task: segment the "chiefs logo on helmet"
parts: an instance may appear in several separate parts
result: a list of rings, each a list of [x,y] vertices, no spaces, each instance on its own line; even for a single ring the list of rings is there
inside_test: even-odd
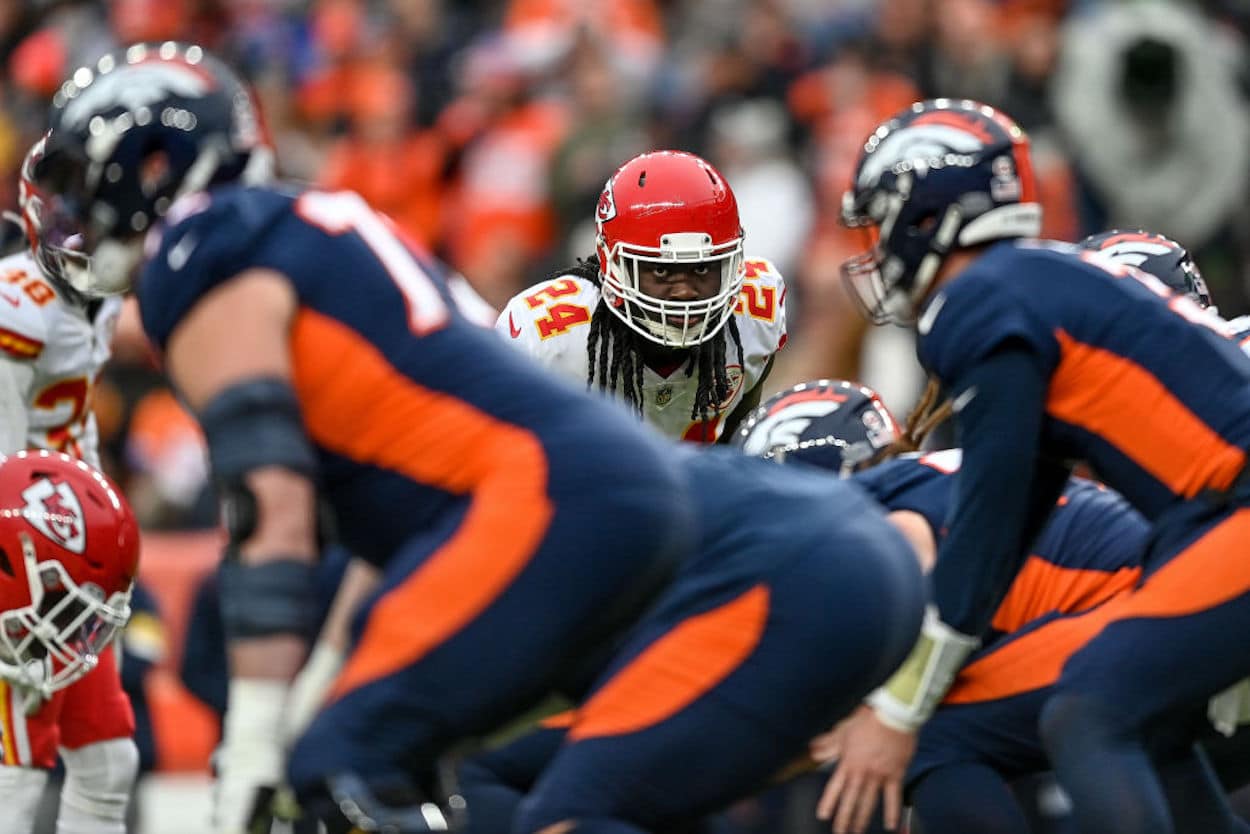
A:
[[[611,180],[609,180],[600,197],[597,207],[596,215],[599,223],[603,223],[614,219],[617,215]]]
[[[85,549],[86,526],[81,505],[77,496],[66,482],[55,483],[46,477],[34,482],[21,493],[25,503],[23,517],[43,535],[62,548],[81,555]]]

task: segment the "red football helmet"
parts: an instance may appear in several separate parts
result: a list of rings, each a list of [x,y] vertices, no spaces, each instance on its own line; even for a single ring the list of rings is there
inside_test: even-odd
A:
[[[733,314],[744,278],[743,235],[735,196],[722,175],[701,157],[681,151],[661,151],[642,154],[623,164],[608,181],[598,203],[596,215],[598,234],[596,243],[603,294],[609,310],[642,336],[667,347],[687,347],[705,342],[717,334]],[[691,301],[664,300],[642,292],[639,287],[639,261],[712,264],[721,268],[720,290],[710,298]]]
[[[42,693],[45,697],[82,677],[96,665],[98,656],[129,617],[129,600],[139,555],[139,532],[134,516],[119,490],[105,477],[86,464],[62,453],[30,450],[0,460],[0,677]]]
[[[20,168],[18,186],[19,221],[27,239],[27,244],[44,275],[59,282],[61,286],[79,290],[68,278],[69,274],[88,274],[90,259],[81,251],[82,237],[74,232],[65,221],[58,199],[39,186],[34,174],[36,166],[43,157],[47,138],[46,133],[28,151]],[[77,269],[66,268],[71,265]]]

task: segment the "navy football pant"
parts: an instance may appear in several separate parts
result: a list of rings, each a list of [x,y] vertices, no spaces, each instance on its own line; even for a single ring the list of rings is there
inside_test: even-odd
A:
[[[1171,834],[1190,830],[1231,831],[1231,815],[1214,779],[1189,753],[1184,754],[1171,777],[1186,780],[1192,801],[1169,810],[1164,775],[1153,766],[1150,734],[1180,716],[1202,710],[1206,699],[1250,673],[1250,651],[1245,640],[1250,631],[1250,560],[1245,551],[1250,538],[1250,509],[1239,509],[1212,517],[1190,534],[1183,527],[1175,542],[1161,535],[1153,569],[1138,589],[1072,621],[1091,630],[1091,640],[1068,660],[1041,717],[1042,737],[1058,778],[1073,800],[1080,830],[1100,834]]]
[[[574,823],[573,832],[677,831],[760,787],[799,756],[805,756],[808,740],[846,714],[903,661],[917,635],[925,596],[923,580],[909,546],[877,518],[815,525],[812,536],[796,544],[794,558],[759,560],[773,566],[759,576],[744,572],[721,582],[713,575],[677,582],[637,630],[577,714],[566,741],[521,806],[512,834],[534,834],[561,823]],[[787,538],[766,537],[757,546],[775,549],[788,545]]]
[[[506,518],[516,508],[466,505],[443,520],[441,526],[408,542],[388,564],[382,588],[357,620],[357,642],[329,702],[292,751],[287,775],[299,795],[316,789],[331,775],[350,771],[371,779],[389,779],[429,771],[439,753],[458,740],[483,734],[530,708],[560,685],[562,674],[619,633],[646,599],[670,579],[674,563],[690,546],[690,526],[678,485],[658,491],[653,481],[555,504],[543,536],[521,562],[503,570],[492,544],[514,546]]]

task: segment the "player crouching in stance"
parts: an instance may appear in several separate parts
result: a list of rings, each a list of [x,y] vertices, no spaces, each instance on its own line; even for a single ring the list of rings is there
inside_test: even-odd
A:
[[[72,286],[62,266],[68,260],[82,261],[62,229],[44,227],[48,208],[57,198],[43,190],[33,173],[44,152],[43,138],[30,149],[23,162],[19,182],[19,221],[30,247],[0,260],[0,407],[0,453],[9,454],[27,448],[65,451],[95,467],[99,465],[97,425],[91,405],[94,386],[108,355],[122,299]],[[30,743],[2,760],[5,767],[52,767],[59,749],[68,774],[59,817],[60,831],[122,832],[126,808],[138,772],[139,754],[133,741],[134,717],[130,700],[122,688],[114,646],[106,647],[95,669],[55,696],[54,702],[14,712],[11,719],[22,724],[20,731],[1,719],[4,735],[22,734]],[[9,819],[28,830],[33,820]]]
[[[48,771],[56,762],[58,737],[51,733],[28,734],[27,723],[36,717],[54,727],[67,689],[94,669],[100,656],[129,617],[129,599],[139,556],[139,530],[128,505],[114,485],[88,465],[61,453],[25,451],[0,459],[0,718],[5,766],[0,769],[0,788],[5,800],[0,830],[8,834],[30,831]],[[106,749],[102,755],[69,757],[57,828],[58,834],[121,834],[129,795],[130,782],[103,791],[91,769],[108,767]]]
[[[907,654],[902,645],[917,632],[925,595],[913,551],[858,488],[815,472],[790,472],[723,450],[673,449],[690,485],[716,483],[715,489],[692,489],[699,523],[699,547],[571,712],[510,744],[475,757],[463,766],[461,784],[468,806],[471,833],[563,831],[621,834],[689,830],[698,820],[763,787],[805,753],[810,735],[821,730],[820,716],[844,716]]]
[[[735,195],[720,173],[701,157],[676,150],[642,153],[621,166],[606,183],[596,210],[596,255],[514,296],[501,313],[495,327],[520,349],[563,375],[620,399],[671,438],[710,443],[731,435],[739,420],[758,403],[776,354],[785,343],[784,280],[768,260],[744,257],[742,230]]]
[[[1010,780],[1049,768],[1036,725],[1054,677],[1020,675],[1022,665],[1042,668],[1080,645],[1047,639],[1049,624],[1102,603],[1130,589],[1141,575],[1148,524],[1118,495],[1094,482],[1072,477],[1031,550],[1029,566],[1016,579],[992,619],[994,636],[959,668],[952,687],[918,735],[887,725],[868,706],[812,745],[815,758],[838,761],[817,812],[839,831],[863,831],[881,794],[886,827],[896,828],[904,796],[927,833],[937,834],[1028,834],[1029,826],[1009,787]],[[781,462],[819,466],[850,477],[890,512],[891,520],[904,529],[928,570],[932,568],[954,498],[955,477],[961,462],[960,449],[915,453],[928,431],[950,414],[949,402],[937,406],[937,386],[931,384],[898,443],[883,447],[879,426],[891,419],[872,390],[844,382],[817,381],[801,384],[772,398],[746,419],[734,442],[749,453]]]
[[[898,726],[915,729],[927,719],[962,660],[977,646],[1066,482],[1072,462],[1083,461],[1152,523],[1151,555],[1141,582],[1123,595],[1074,620],[1069,636],[1082,646],[1063,663],[1039,722],[1046,751],[1082,830],[1102,834],[1164,834],[1178,830],[1225,830],[1231,814],[1184,727],[1186,718],[1205,713],[1207,699],[1250,674],[1250,659],[1239,637],[1250,629],[1250,563],[1241,555],[1250,529],[1250,488],[1245,473],[1250,441],[1250,363],[1227,336],[1227,324],[1150,276],[1069,244],[1035,240],[1040,224],[1026,136],[1008,117],[975,102],[938,100],[916,104],[879,127],[866,141],[844,204],[844,221],[874,232],[872,249],[847,265],[847,276],[876,320],[915,321],[920,362],[951,396],[964,449],[955,505],[933,574],[935,613],[925,624],[928,654],[907,665],[877,705]],[[1160,761],[1189,784],[1181,806],[1174,804]]]

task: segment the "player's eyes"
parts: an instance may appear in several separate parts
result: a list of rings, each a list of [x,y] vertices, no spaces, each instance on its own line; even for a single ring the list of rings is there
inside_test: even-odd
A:
[[[710,266],[701,264],[694,267],[692,271],[694,275],[702,277],[708,275],[711,271]]]

